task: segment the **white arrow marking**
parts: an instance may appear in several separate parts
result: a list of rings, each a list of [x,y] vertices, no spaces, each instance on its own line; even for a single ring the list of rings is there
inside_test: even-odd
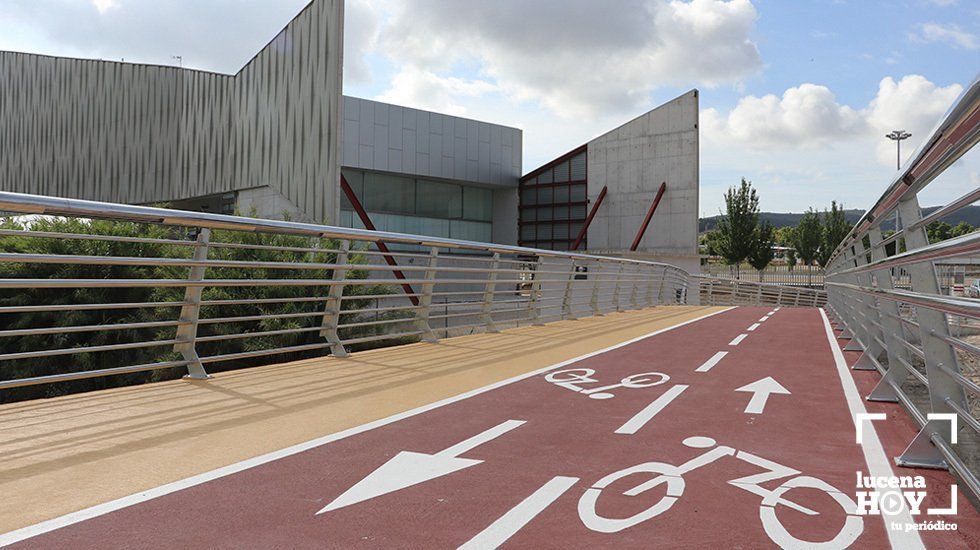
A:
[[[482,463],[483,460],[457,458],[457,456],[498,437],[522,425],[525,421],[509,420],[435,454],[429,454],[406,451],[401,452],[371,473],[319,511],[317,515],[344,507],[421,483]]]
[[[754,393],[744,411],[749,414],[759,414],[763,413],[768,399],[771,394],[780,394],[789,395],[792,393],[771,377],[767,377],[739,388],[734,391]]]

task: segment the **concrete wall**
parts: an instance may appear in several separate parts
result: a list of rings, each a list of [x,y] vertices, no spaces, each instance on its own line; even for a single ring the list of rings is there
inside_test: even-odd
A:
[[[162,202],[266,186],[300,208],[309,220],[332,222],[338,218],[343,0],[314,0],[235,76],[178,68],[0,52],[0,190],[125,203]]]
[[[363,99],[345,96],[343,110],[344,116],[342,165],[346,167],[369,169],[496,186],[515,187],[521,174],[522,133],[519,129]]]
[[[588,232],[589,252],[619,254],[628,250],[662,182],[667,182],[666,192],[638,248],[638,255],[696,267],[699,195],[698,91],[693,90],[589,142],[588,147],[588,184],[589,200],[593,204],[604,185],[609,191]]]

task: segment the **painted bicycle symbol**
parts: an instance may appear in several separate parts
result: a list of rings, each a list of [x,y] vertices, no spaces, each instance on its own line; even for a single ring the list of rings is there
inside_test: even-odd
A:
[[[577,368],[552,372],[546,375],[545,380],[556,385],[588,396],[592,399],[605,400],[616,396],[607,391],[618,388],[638,389],[652,387],[665,383],[670,379],[668,375],[656,372],[640,373],[631,375],[624,378],[617,384],[586,389],[581,385],[598,383],[598,379],[592,378],[596,371],[588,368]]]
[[[581,520],[591,530],[606,533],[615,533],[651,519],[668,511],[683,495],[685,488],[684,475],[730,455],[768,471],[729,481],[731,485],[762,497],[760,508],[760,519],[766,533],[773,542],[784,548],[816,547],[825,548],[847,548],[863,533],[863,518],[857,515],[856,503],[834,487],[821,479],[803,475],[798,471],[752,454],[726,446],[718,446],[716,441],[708,437],[689,437],[682,442],[686,447],[712,449],[678,466],[660,462],[647,462],[607,475],[591,486],[579,500],[578,509]],[[844,525],[833,539],[825,542],[811,542],[794,537],[779,520],[776,513],[776,507],[782,505],[810,516],[816,516],[820,513],[784,498],[785,493],[797,488],[814,489],[825,492],[842,508],[846,515]],[[654,505],[630,517],[620,518],[603,517],[595,510],[603,490],[618,480],[639,473],[657,474],[656,476],[624,492],[625,496],[636,496],[665,483],[667,493]],[[763,488],[761,484],[788,477],[773,490]]]

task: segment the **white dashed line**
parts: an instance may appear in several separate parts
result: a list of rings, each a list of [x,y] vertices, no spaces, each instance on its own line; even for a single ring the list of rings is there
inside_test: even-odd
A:
[[[733,339],[729,344],[731,346],[736,346],[744,340],[748,335],[748,334],[743,333]]]
[[[728,352],[722,351],[717,353],[700,366],[697,368],[695,372],[707,372],[709,371],[720,362],[720,360],[726,356]]]
[[[755,323],[748,327],[747,331],[751,331],[749,332],[756,330],[760,325],[760,323]]]

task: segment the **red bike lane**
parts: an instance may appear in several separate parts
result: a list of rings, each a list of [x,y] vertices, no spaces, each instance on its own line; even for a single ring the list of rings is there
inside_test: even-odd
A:
[[[715,315],[561,367],[357,434],[44,533],[20,543],[31,548],[181,547],[186,548],[400,548],[577,547],[760,547],[830,541],[826,548],[854,546],[875,548],[918,543],[917,535],[888,533],[880,516],[857,516],[854,509],[856,473],[868,471],[863,450],[854,440],[854,427],[819,310],[742,307]],[[941,539],[944,547],[969,547],[970,533],[954,533]]]

